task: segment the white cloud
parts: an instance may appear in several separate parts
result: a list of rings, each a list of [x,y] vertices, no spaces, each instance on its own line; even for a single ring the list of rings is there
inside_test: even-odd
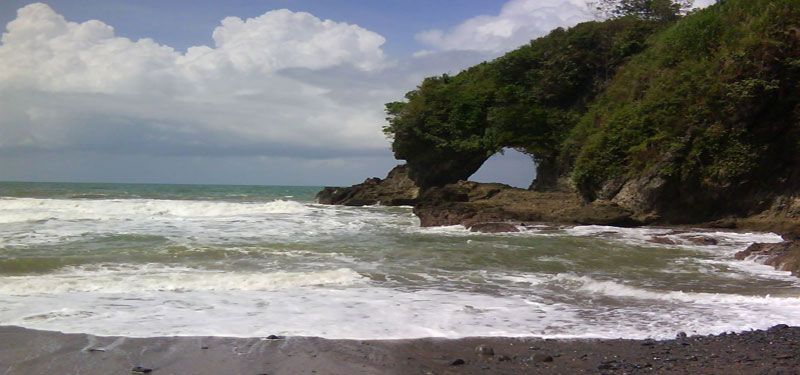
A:
[[[354,25],[319,19],[309,14],[278,10],[245,20],[234,17],[225,18],[213,32],[215,46],[193,46],[184,54],[148,39],[132,40],[116,36],[112,27],[96,20],[81,23],[69,22],[46,5],[38,3],[20,9],[16,19],[8,24],[0,45],[0,107],[6,115],[0,117],[0,150],[71,150],[161,153],[165,154],[185,152],[306,156],[342,153],[387,153],[388,144],[380,130],[383,123],[382,103],[399,95],[370,80],[388,64],[381,47],[385,41],[382,36]],[[292,69],[355,77],[355,81],[334,78],[321,84],[305,82],[284,72]],[[350,90],[360,80],[371,89],[358,94]],[[357,95],[346,103],[337,99],[338,95]]]
[[[594,19],[584,0],[511,0],[502,7],[499,15],[494,16],[482,15],[467,20],[449,31],[435,29],[421,32],[416,35],[417,40],[439,50],[470,50],[495,53],[504,52],[513,49],[547,33],[556,27],[569,27],[581,22]]]

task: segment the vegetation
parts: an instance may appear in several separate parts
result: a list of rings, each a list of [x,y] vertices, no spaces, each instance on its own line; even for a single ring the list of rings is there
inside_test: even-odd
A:
[[[450,157],[475,154],[483,157],[474,169],[445,182],[452,182],[469,177],[488,157],[506,147],[512,147],[531,154],[541,166],[555,166],[560,152],[560,145],[605,83],[627,59],[645,48],[647,38],[659,27],[659,23],[629,17],[603,22],[589,22],[578,25],[569,30],[556,29],[547,36],[536,40],[491,62],[477,65],[454,76],[444,75],[425,79],[417,89],[406,94],[406,101],[387,103],[388,124],[383,131],[393,139],[393,150],[397,158],[407,160],[413,169],[430,168],[430,153]]]
[[[596,9],[607,18],[616,18],[632,16],[647,20],[665,22],[674,22],[683,14],[687,13],[691,8],[693,4],[693,0],[600,0],[596,5]]]
[[[677,20],[634,12],[602,22],[587,22],[566,30],[559,29],[491,62],[481,64],[453,76],[431,77],[406,95],[406,101],[387,103],[388,124],[384,130],[392,138],[396,157],[407,160],[412,170],[442,164],[436,173],[449,174],[446,161],[463,160],[482,160],[506,146],[531,154],[539,164],[539,177],[547,177],[546,186],[557,176],[570,176],[579,192],[589,200],[616,194],[621,183],[647,173],[663,180],[674,201],[704,212],[738,209],[731,203],[746,195],[756,200],[760,190],[797,188],[800,141],[800,4],[796,0],[726,0]],[[447,176],[451,180],[469,177],[465,168]],[[453,182],[444,178],[435,182]],[[672,7],[673,15],[681,8]]]

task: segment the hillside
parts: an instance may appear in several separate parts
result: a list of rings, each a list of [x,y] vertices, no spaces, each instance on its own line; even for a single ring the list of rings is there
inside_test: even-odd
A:
[[[747,217],[796,228],[800,207],[797,192],[800,185],[800,12],[800,3],[795,0],[727,0],[668,24],[628,17],[602,22],[585,22],[567,30],[559,29],[493,61],[480,64],[455,75],[426,78],[417,89],[406,94],[406,101],[387,103],[388,124],[385,129],[397,158],[407,160],[409,176],[425,191],[469,178],[489,156],[508,146],[530,154],[538,165],[537,178],[530,187],[539,191],[575,191],[587,202],[606,201],[625,209],[640,223],[692,223]]]

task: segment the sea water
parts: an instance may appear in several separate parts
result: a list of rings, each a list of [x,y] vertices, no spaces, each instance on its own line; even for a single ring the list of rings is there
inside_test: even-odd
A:
[[[461,226],[421,228],[410,207],[346,207],[315,204],[314,196],[320,187],[21,183],[0,183],[0,324],[99,335],[154,336],[193,335],[244,336],[289,335],[360,339],[487,336],[535,336],[553,338],[668,338],[680,331],[703,334],[766,328],[777,323],[800,325],[800,282],[788,274],[749,260],[734,261],[733,254],[754,242],[779,242],[777,234],[654,228],[627,229],[593,226],[532,226],[518,233],[494,234],[471,233]],[[704,238],[705,245],[696,244],[693,238]],[[653,243],[655,237],[672,244]]]

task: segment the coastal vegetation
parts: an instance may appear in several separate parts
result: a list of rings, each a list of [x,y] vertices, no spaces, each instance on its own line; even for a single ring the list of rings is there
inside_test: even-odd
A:
[[[532,190],[574,190],[588,202],[607,199],[641,214],[642,219],[669,222],[695,222],[730,215],[750,215],[767,209],[782,197],[790,200],[786,210],[795,215],[800,157],[800,28],[800,4],[795,0],[727,0],[680,17],[681,6],[670,8],[671,17],[616,10],[608,20],[583,23],[566,30],[558,29],[492,61],[485,62],[454,75],[428,77],[402,101],[386,103],[388,125],[384,128],[397,158],[407,160],[409,175],[423,190],[467,179],[488,157],[508,146],[531,155],[538,168]]]

